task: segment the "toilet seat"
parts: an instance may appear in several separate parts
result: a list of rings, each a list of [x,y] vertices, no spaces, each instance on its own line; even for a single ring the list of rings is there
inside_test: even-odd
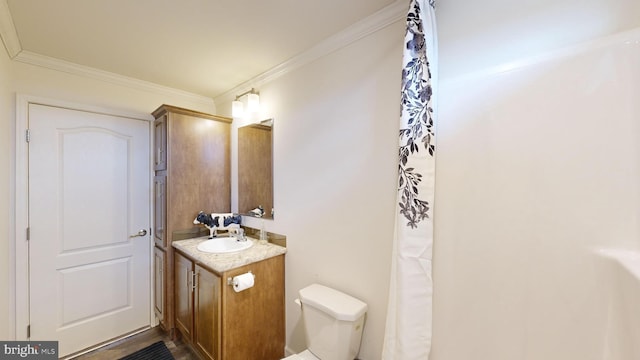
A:
[[[287,357],[281,360],[321,360],[314,355],[308,350],[306,350],[298,354],[294,354]]]

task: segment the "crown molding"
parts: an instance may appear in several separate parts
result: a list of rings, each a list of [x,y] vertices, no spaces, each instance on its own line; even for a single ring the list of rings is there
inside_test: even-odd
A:
[[[233,98],[235,93],[239,93],[251,87],[256,87],[274,80],[282,76],[287,73],[314,61],[340,49],[354,42],[388,26],[406,17],[408,6],[406,1],[398,0],[370,16],[354,24],[342,31],[324,40],[308,50],[241,84],[214,98],[215,103]]]
[[[129,87],[151,92],[181,97],[208,105],[231,97],[236,93],[253,86],[258,86],[276,79],[289,72],[327,55],[392,24],[406,16],[407,6],[405,1],[397,0],[374,14],[350,26],[343,31],[328,38],[306,51],[239,85],[212,99],[204,96],[105,71],[22,50],[6,0],[0,0],[0,34],[10,57],[14,60],[24,63]]]
[[[0,0],[0,39],[1,37],[5,47],[8,54],[11,59],[15,58],[22,50],[19,39],[17,35],[11,14],[6,0]]]
[[[212,98],[177,89],[133,78],[118,74],[89,67],[47,56],[27,51],[22,51],[13,59],[16,61],[71,74],[132,88],[159,94],[164,94],[174,97],[181,97],[205,105],[211,105],[213,101]]]
[[[46,56],[23,50],[18,37],[8,5],[7,0],[0,0],[0,35],[10,58],[13,60],[28,64],[103,81],[114,84],[174,97],[181,97],[196,103],[201,103],[206,106],[210,106],[214,102],[212,98],[160,85],[89,67]]]

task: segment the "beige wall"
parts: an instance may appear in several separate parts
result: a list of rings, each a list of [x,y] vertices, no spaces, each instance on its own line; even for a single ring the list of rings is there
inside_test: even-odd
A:
[[[10,261],[11,257],[10,234],[10,220],[13,213],[11,206],[12,191],[10,186],[13,172],[12,167],[13,139],[14,97],[12,91],[12,81],[10,61],[4,49],[0,47],[0,173],[0,295],[0,319],[10,319],[11,309],[11,295],[9,291],[10,281]],[[0,326],[0,339],[13,339],[13,333],[7,321],[1,321]]]
[[[602,282],[603,271],[592,249],[597,246],[640,250],[638,216],[640,173],[638,109],[640,52],[637,46],[589,47],[553,55],[550,51],[640,26],[640,4],[636,1],[503,1],[501,6],[488,7],[482,2],[454,0],[440,2],[438,15],[441,75],[437,141],[434,266],[434,332],[432,360],[510,360],[514,359],[593,360],[608,358],[606,338],[611,325],[605,301],[609,282]],[[499,66],[515,60],[521,61],[519,67]]]
[[[287,345],[295,352],[305,349],[304,337],[299,308],[293,303],[299,289],[316,282],[335,288],[359,298],[369,305],[360,359],[380,359],[383,339],[387,302],[396,191],[398,132],[402,42],[405,24],[398,22],[367,37],[267,84],[259,86],[262,106],[266,109],[259,118],[275,118],[274,139],[275,221],[264,220],[266,230],[287,235],[286,287]],[[229,114],[230,103],[218,103],[218,109]],[[246,219],[247,225],[261,227],[261,220]]]
[[[480,71],[507,62],[535,57],[550,50],[585,41],[601,36],[627,30],[638,26],[640,14],[640,2],[632,0],[500,0],[475,1],[469,0],[447,0],[438,2],[437,9],[440,75],[445,79],[476,71]]]

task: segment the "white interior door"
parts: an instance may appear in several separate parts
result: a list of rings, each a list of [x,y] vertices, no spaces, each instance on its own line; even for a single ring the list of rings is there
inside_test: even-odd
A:
[[[28,119],[30,132],[29,153],[29,275],[31,340],[58,340],[60,356],[64,356],[130,332],[150,325],[150,255],[151,249],[149,205],[150,190],[149,122],[145,121],[30,103]],[[147,235],[131,237],[142,229]]]

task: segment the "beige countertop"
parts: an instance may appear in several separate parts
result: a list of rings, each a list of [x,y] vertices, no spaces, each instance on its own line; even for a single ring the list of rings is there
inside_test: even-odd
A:
[[[203,252],[197,249],[198,244],[209,239],[207,236],[192,239],[173,241],[172,246],[194,260],[216,272],[221,273],[239,267],[260,261],[286,253],[286,248],[281,246],[275,245],[270,243],[265,240],[258,240],[248,237],[246,241],[251,241],[255,244],[248,249],[237,252],[220,254]]]

